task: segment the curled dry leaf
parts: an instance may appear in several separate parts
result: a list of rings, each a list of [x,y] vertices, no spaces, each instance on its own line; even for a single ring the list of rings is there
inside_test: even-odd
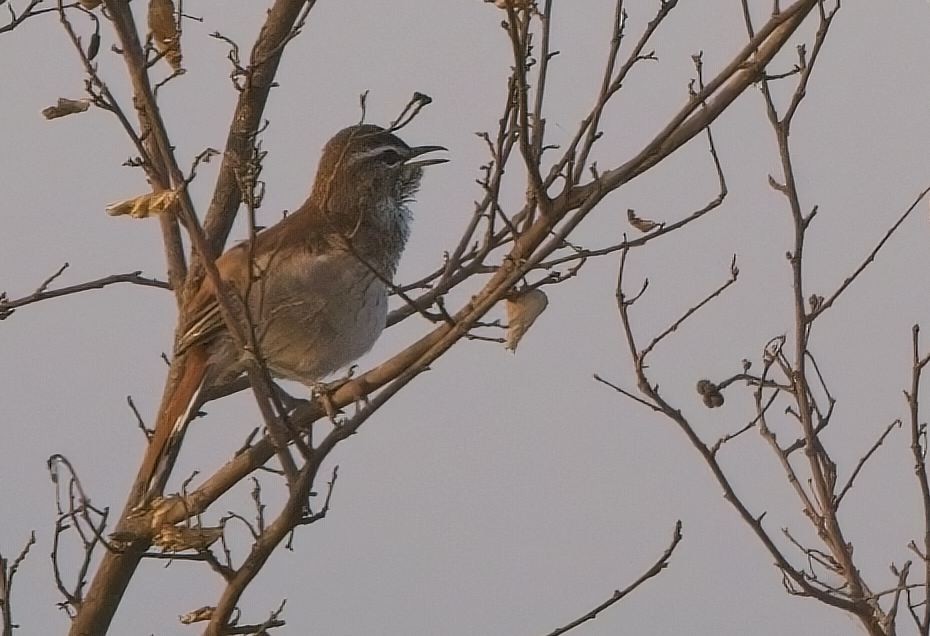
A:
[[[508,5],[513,7],[515,9],[527,9],[533,6],[532,0],[494,0],[494,4],[499,8],[506,9]]]
[[[162,213],[169,209],[177,201],[177,191],[171,190],[166,190],[156,193],[149,193],[110,204],[106,209],[107,213],[112,216],[128,215],[134,218],[144,218]]]
[[[62,117],[69,115],[86,111],[90,105],[90,100],[86,98],[85,99],[73,100],[65,98],[59,98],[56,106],[48,107],[42,110],[42,115],[49,120]]]
[[[179,35],[175,18],[176,13],[174,4],[172,0],[150,0],[148,14],[148,26],[153,38],[155,46],[163,55],[174,71],[180,71],[182,58]]]
[[[183,624],[192,624],[198,622],[202,622],[211,620],[215,609],[213,606],[204,606],[202,607],[184,614],[179,617],[179,621]]]
[[[628,209],[627,212],[628,221],[634,228],[642,232],[649,232],[657,228],[663,227],[664,223],[655,222],[651,220],[638,217],[633,209]]]
[[[545,293],[539,289],[533,289],[526,292],[517,294],[506,299],[505,303],[508,322],[505,347],[514,352],[521,339],[538,317],[546,308],[548,304],[548,299]]]
[[[165,552],[180,552],[186,550],[202,551],[210,546],[223,535],[223,526],[213,527],[192,527],[181,525],[173,525],[167,524],[161,527],[153,539],[153,544]]]
[[[92,10],[96,8],[102,4],[103,0],[78,0],[80,5],[87,10]]]
[[[93,60],[98,55],[101,39],[99,33],[96,32],[91,35],[89,43],[87,49],[86,53],[88,60]]]

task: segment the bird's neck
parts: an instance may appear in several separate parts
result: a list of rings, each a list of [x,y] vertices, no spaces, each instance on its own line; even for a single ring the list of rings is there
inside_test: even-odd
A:
[[[386,199],[378,204],[365,206],[357,217],[361,219],[356,234],[355,244],[373,257],[377,256],[375,266],[389,278],[393,277],[409,235],[411,212],[405,204]]]
[[[330,236],[328,242],[334,247],[342,246],[356,253],[386,278],[391,279],[395,273],[409,234],[411,214],[406,204],[390,199],[375,201],[360,200],[352,205],[322,209],[312,195],[292,216],[301,216],[311,225],[319,227],[317,232],[311,231],[306,234],[308,238],[321,234]]]

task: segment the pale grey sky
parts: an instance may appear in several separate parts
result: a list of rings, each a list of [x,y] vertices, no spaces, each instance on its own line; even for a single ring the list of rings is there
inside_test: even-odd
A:
[[[334,455],[341,473],[328,519],[299,533],[294,552],[280,551],[244,599],[248,619],[261,619],[286,596],[287,632],[339,636],[429,634],[547,634],[634,580],[666,548],[676,519],[683,520],[685,537],[667,571],[575,634],[849,634],[860,630],[849,618],[810,601],[786,597],[770,558],[726,502],[696,453],[672,425],[592,381],[592,372],[627,385],[632,380],[613,300],[615,258],[589,263],[577,279],[550,290],[550,305],[515,355],[489,343],[464,342],[387,405]],[[399,277],[407,281],[433,268],[470,217],[484,145],[472,133],[496,127],[510,63],[499,11],[479,0],[319,0],[305,33],[290,47],[267,113],[264,221],[300,204],[309,188],[321,145],[334,131],[358,119],[358,94],[369,89],[369,121],[386,123],[416,89],[435,100],[404,133],[410,143],[446,145],[453,162],[427,174]],[[151,421],[166,370],[159,355],[170,348],[175,306],[168,292],[123,286],[25,307],[0,325],[0,393],[6,432],[0,445],[0,552],[12,556],[34,528],[40,541],[18,575],[13,607],[23,635],[65,632],[48,558],[54,503],[45,458],[61,452],[75,464],[96,505],[120,508],[144,445],[124,398],[130,394]],[[835,23],[792,136],[804,203],[822,208],[807,252],[811,286],[833,290],[929,180],[930,6],[922,0],[845,3]],[[107,217],[106,204],[145,191],[142,172],[118,166],[133,152],[112,118],[99,110],[47,123],[38,112],[61,96],[81,97],[81,68],[55,17],[49,14],[0,37],[2,214],[0,288],[14,298],[28,293],[67,260],[71,265],[61,284],[135,270],[164,277],[156,222]],[[733,397],[722,410],[704,410],[692,388],[697,378],[729,376],[770,338],[790,330],[789,213],[765,182],[778,164],[758,91],[749,90],[717,122],[714,130],[731,193],[720,211],[634,255],[630,275],[650,277],[650,292],[635,310],[641,329],[659,330],[726,277],[731,254],[739,255],[740,284],[655,353],[652,371],[711,439],[751,418],[750,401]],[[818,329],[814,345],[840,403],[828,440],[847,470],[890,420],[904,416],[911,324],[930,321],[924,272],[930,267],[930,223],[924,207]],[[738,3],[721,0],[682,1],[654,42],[659,62],[639,66],[607,114],[597,162],[606,168],[627,159],[685,101],[692,54],[702,49],[708,76],[727,62],[746,40]],[[186,25],[185,75],[160,95],[172,137],[184,162],[207,146],[222,147],[234,98],[223,45],[207,36],[218,30],[244,44],[252,42],[262,3],[186,1],[185,10],[206,20]],[[876,456],[847,502],[844,519],[861,564],[878,588],[894,585],[887,564],[912,558],[905,545],[922,531],[904,431]],[[548,124],[552,144],[566,141],[595,96],[613,14],[608,0],[561,0],[556,7]],[[717,185],[702,140],[695,140],[662,166],[611,195],[574,237],[590,248],[610,244],[626,230],[627,207],[648,218],[677,219],[714,197]],[[196,634],[168,619],[216,600],[220,582],[201,568],[180,561],[167,569],[149,562],[138,572],[112,634]],[[767,511],[766,526],[811,536],[780,470],[755,434],[729,447],[724,460],[754,513]],[[259,418],[248,396],[212,403],[209,417],[195,422],[177,473],[190,471],[195,455],[207,466],[220,465]],[[387,332],[361,366],[368,367],[429,329],[416,317]],[[101,54],[101,70],[116,94],[128,95],[117,58]],[[634,34],[655,11],[655,1],[626,2]],[[194,187],[195,202],[203,206],[215,172],[208,165]],[[244,487],[218,504],[208,521],[248,500]]]

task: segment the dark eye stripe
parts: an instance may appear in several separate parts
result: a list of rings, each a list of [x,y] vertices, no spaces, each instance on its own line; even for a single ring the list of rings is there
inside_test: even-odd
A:
[[[392,148],[385,149],[376,156],[389,165],[397,165],[403,161],[403,156],[394,149]]]

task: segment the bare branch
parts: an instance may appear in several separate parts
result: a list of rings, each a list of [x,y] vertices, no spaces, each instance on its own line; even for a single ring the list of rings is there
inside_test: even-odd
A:
[[[110,275],[95,280],[51,290],[47,289],[48,285],[63,272],[67,266],[67,262],[57,273],[48,279],[33,293],[17,299],[8,299],[5,293],[0,293],[0,320],[10,317],[17,308],[50,299],[96,289],[100,289],[114,284],[123,283],[163,289],[168,289],[168,283],[157,279],[143,277],[141,271]]]
[[[559,636],[590,620],[594,620],[600,613],[624,598],[645,582],[661,573],[668,565],[672,555],[682,538],[681,528],[682,524],[679,519],[676,524],[670,544],[656,562],[634,582],[622,590],[616,590],[610,598],[597,606],[587,613],[570,623],[551,632],[546,636]]]
[[[299,31],[317,0],[275,0],[268,12],[267,17],[250,55],[250,65],[243,70],[242,88],[233,115],[212,199],[204,221],[204,229],[213,253],[218,253],[225,243],[242,200],[237,174],[238,169],[247,162],[254,136],[261,125],[264,111],[271,90],[275,85],[275,77],[286,45]]]
[[[20,566],[26,558],[31,548],[36,542],[35,532],[31,531],[29,538],[15,559],[11,563],[0,554],[0,626],[2,626],[2,636],[12,636],[13,630],[20,626],[13,622],[12,611],[12,590],[14,578]]]
[[[835,507],[839,508],[842,500],[846,493],[851,489],[856,478],[866,463],[882,444],[895,427],[901,428],[902,420],[893,420],[885,429],[865,454],[861,457],[849,478],[847,482],[836,497]]]
[[[45,0],[29,0],[27,6],[17,14],[11,6],[7,7],[10,18],[9,23],[0,26],[0,34],[11,31],[30,18],[40,15],[54,12],[58,10],[54,8],[46,8],[42,9],[36,8]],[[76,6],[76,3],[65,6],[70,7]]]
[[[628,398],[656,412],[661,412],[660,408],[654,404],[617,385],[606,380],[594,373],[593,378],[597,381],[608,386]]]
[[[736,265],[736,256],[734,255],[731,261],[730,272],[730,278],[716,289],[706,296],[698,303],[690,308],[666,329],[653,338],[653,339],[640,353],[640,357],[644,358],[666,337],[677,330],[682,324],[708,304],[721,295],[728,288],[737,282],[739,271]]]
[[[912,542],[912,547],[923,562],[923,586],[924,600],[923,610],[919,618],[909,600],[908,605],[920,634],[926,636],[930,631],[930,566],[930,513],[930,484],[926,466],[927,444],[927,424],[921,421],[919,396],[924,368],[930,363],[930,355],[920,356],[920,328],[915,324],[912,329],[912,364],[910,389],[905,392],[909,413],[910,446],[913,458],[914,473],[920,490],[920,502],[923,515],[922,552],[917,549],[916,543]]]
[[[810,321],[817,318],[833,305],[839,297],[865,270],[875,259],[879,252],[921,202],[930,194],[930,185],[920,192],[914,201],[888,230],[882,238],[851,275],[847,277],[839,287],[830,296],[823,300],[809,316]]]
[[[764,514],[757,517],[751,514],[742,499],[735,492],[729,477],[720,464],[713,449],[704,443],[681,410],[668,402],[649,379],[643,353],[639,348],[634,337],[630,312],[632,304],[624,293],[624,276],[628,251],[624,250],[621,254],[617,280],[617,307],[621,322],[621,327],[627,343],[638,387],[645,400],[655,405],[665,417],[675,423],[699,453],[723,490],[725,499],[735,508],[744,522],[748,524],[762,544],[775,560],[775,565],[784,573],[787,589],[797,589],[799,593],[813,597],[825,604],[855,613],[860,608],[852,601],[812,582],[804,573],[793,567],[762,524]],[[759,425],[764,429],[764,418],[760,418]],[[764,414],[760,404],[757,409]],[[756,394],[763,388],[761,383]]]

